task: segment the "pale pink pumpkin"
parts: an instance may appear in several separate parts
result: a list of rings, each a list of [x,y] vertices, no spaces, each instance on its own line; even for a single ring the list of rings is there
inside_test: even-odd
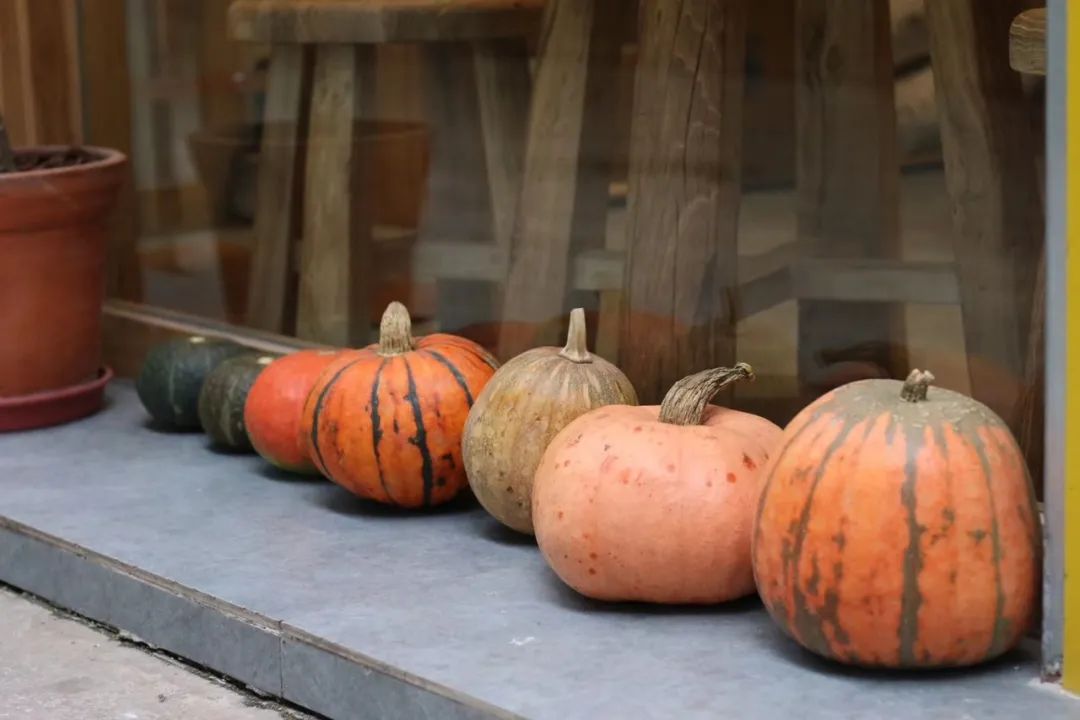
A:
[[[754,377],[749,366],[741,363],[733,369],[719,368],[686,378],[675,385],[660,406],[608,406],[591,411],[573,421],[554,438],[544,454],[534,480],[532,512],[538,544],[549,565],[563,581],[583,595],[602,600],[668,603],[713,603],[739,598],[755,591],[750,552],[753,519],[764,467],[782,435],[781,429],[762,417],[706,404],[720,388],[737,379]]]

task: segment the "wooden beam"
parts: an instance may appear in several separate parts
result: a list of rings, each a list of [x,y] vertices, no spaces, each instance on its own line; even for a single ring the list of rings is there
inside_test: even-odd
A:
[[[1025,102],[1020,77],[1008,67],[1008,31],[1014,16],[1031,4],[1030,0],[939,0],[926,4],[941,123],[947,185],[954,223],[954,252],[957,262],[972,393],[1018,430],[1017,404],[1027,345],[1039,253],[1043,243],[1043,215],[1036,169],[1038,149],[1033,119]],[[1016,382],[1002,383],[1003,376]]]
[[[103,362],[112,368],[118,377],[127,378],[136,377],[149,350],[156,345],[174,338],[198,335],[224,338],[259,351],[278,353],[286,353],[301,349],[327,347],[293,338],[235,326],[201,317],[121,300],[107,300],[103,309]]]
[[[523,154],[531,87],[526,45],[520,40],[497,40],[474,43],[473,47],[478,107],[483,139],[482,147],[486,164],[492,222],[492,236],[496,246],[509,250],[520,192],[524,161]]]
[[[262,144],[259,159],[255,221],[255,244],[253,250],[246,319],[251,326],[272,332],[287,333],[293,331],[296,309],[296,265],[291,262],[302,228],[303,169],[307,127],[307,105],[311,84],[310,51],[296,45],[279,45],[272,48],[264,107]]]
[[[640,50],[634,98],[628,217],[628,254],[622,328],[619,351],[620,364],[633,383],[643,403],[657,403],[677,379],[705,368],[735,363],[737,235],[740,196],[743,83],[747,3],[743,0],[642,0]]]
[[[478,98],[481,87],[475,69],[473,45],[466,43],[434,43],[423,47],[426,111],[428,124],[431,130],[431,159],[423,221],[420,230],[421,238],[437,241],[451,241],[463,244],[490,244],[493,239],[493,196],[489,195],[488,163],[485,158],[482,117],[484,108],[490,109],[490,104],[480,105]],[[437,315],[442,330],[452,332],[475,323],[492,321],[496,312],[494,287],[449,280],[438,284]]]
[[[792,297],[802,300],[831,301],[850,303],[879,303],[958,304],[960,297],[954,263],[921,262],[869,259],[828,259],[806,258],[798,261],[791,267]]]
[[[354,142],[356,121],[373,100],[373,51],[371,47],[344,45],[323,45],[316,47],[306,167],[305,188],[317,190],[306,192],[297,322],[297,333],[300,338],[341,346],[366,346],[371,327],[370,288],[372,254],[370,197],[356,191],[362,178],[361,144]]]
[[[526,36],[535,29],[544,0],[471,0],[416,2],[371,2],[363,0],[239,0],[230,6],[229,19],[233,35],[240,39],[277,43],[363,43],[468,41],[498,37]]]
[[[806,258],[850,259],[898,257],[899,168],[897,154],[890,14],[888,0],[799,0],[797,28],[797,132],[798,238]],[[799,302],[798,373],[803,381],[818,375],[821,352],[872,342],[882,348],[902,348],[902,308],[890,305],[816,300]],[[874,360],[890,375],[899,375],[905,360],[884,349]],[[807,400],[816,391],[811,383],[801,383]]]
[[[596,217],[595,211],[583,206],[606,205],[608,177],[601,183],[592,182],[600,168],[582,164],[605,154],[602,150],[588,144],[596,113],[610,112],[588,96],[598,73],[607,75],[618,66],[619,22],[609,22],[621,14],[618,0],[552,0],[546,7],[528,126],[521,195],[512,246],[512,262],[506,280],[501,318],[504,323],[499,339],[498,356],[507,359],[538,344],[555,344],[569,292],[568,273],[574,247],[575,223]]]

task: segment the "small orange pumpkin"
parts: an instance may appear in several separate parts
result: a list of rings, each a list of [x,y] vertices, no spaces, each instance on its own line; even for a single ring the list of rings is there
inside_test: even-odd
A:
[[[536,473],[532,494],[532,515],[538,544],[549,565],[561,579],[583,595],[602,600],[668,603],[715,603],[748,595],[754,590],[750,558],[751,527],[760,474],[782,432],[779,427],[760,417],[707,403],[723,387],[736,380],[754,378],[750,366],[741,363],[733,369],[717,368],[683,379],[669,391],[660,407],[613,405],[592,410],[567,425],[549,444]]]
[[[434,334],[414,340],[409,313],[401,303],[390,303],[382,318],[379,343],[335,361],[323,374],[307,398],[302,422],[311,458],[327,478],[358,495],[381,503],[408,508],[429,507],[450,501],[467,483],[461,455],[461,436],[470,407],[498,365],[484,349],[467,339],[445,334]]]
[[[322,373],[339,355],[341,351],[329,350],[306,350],[293,353],[275,360],[256,379],[248,394],[244,410],[244,421],[250,441],[259,455],[278,468],[297,473],[317,473],[300,432],[301,419],[305,402],[312,388]]]
[[[758,589],[770,614],[783,630],[808,649],[828,658],[859,665],[901,668],[967,665],[994,658],[1018,643],[1034,613],[1041,536],[1031,482],[1020,451],[1004,422],[984,405],[959,393],[939,388],[927,392],[933,375],[915,370],[904,383],[894,380],[862,380],[823,395],[791,421],[767,474],[755,520],[753,562]]]

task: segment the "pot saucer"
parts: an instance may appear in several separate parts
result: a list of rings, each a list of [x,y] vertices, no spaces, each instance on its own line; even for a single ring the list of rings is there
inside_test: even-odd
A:
[[[113,372],[108,366],[99,370],[96,378],[87,382],[63,388],[14,397],[0,398],[0,432],[35,429],[69,422],[95,413],[102,407],[105,387],[113,377]]]

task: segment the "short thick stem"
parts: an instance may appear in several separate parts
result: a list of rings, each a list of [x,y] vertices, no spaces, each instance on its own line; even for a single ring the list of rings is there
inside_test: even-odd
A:
[[[707,370],[685,378],[675,383],[663,399],[659,415],[660,422],[676,425],[698,425],[702,424],[706,407],[710,401],[721,389],[734,382],[742,380],[755,380],[755,375],[751,366],[745,363],[738,363],[732,368],[721,367]]]
[[[913,369],[904,383],[901,392],[901,398],[906,401],[911,402],[919,402],[927,400],[928,388],[935,380],[935,376],[930,372]]]
[[[378,351],[379,355],[386,356],[399,355],[411,351],[416,347],[411,332],[411,319],[408,311],[404,305],[397,301],[389,303],[381,319]]]
[[[559,355],[575,363],[592,363],[592,357],[587,349],[587,334],[584,310],[576,307],[570,314],[569,326],[566,345]]]

